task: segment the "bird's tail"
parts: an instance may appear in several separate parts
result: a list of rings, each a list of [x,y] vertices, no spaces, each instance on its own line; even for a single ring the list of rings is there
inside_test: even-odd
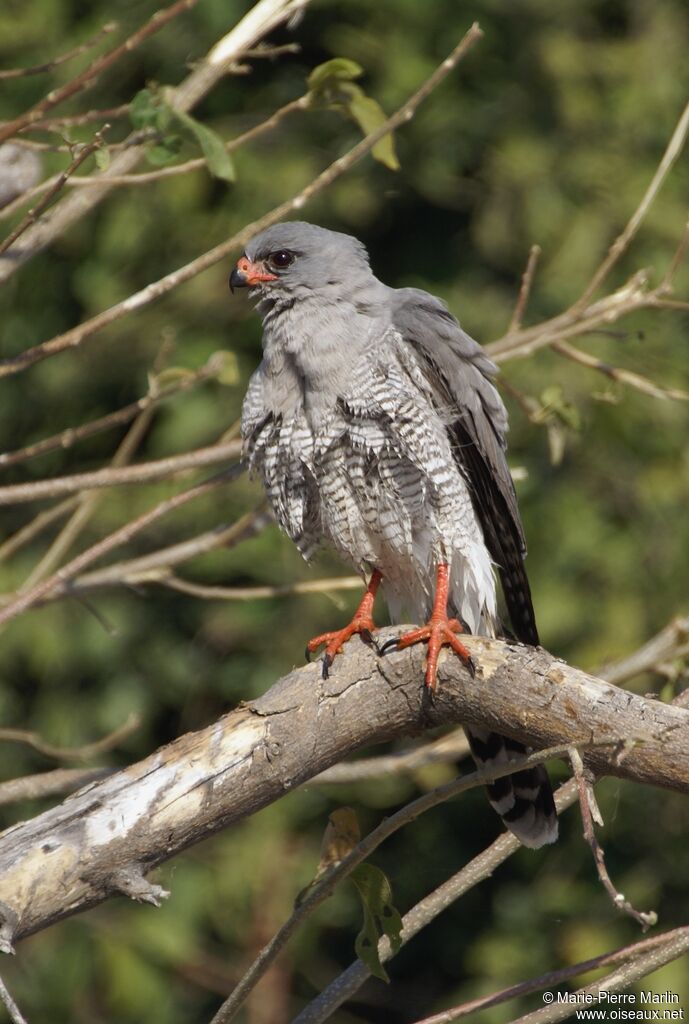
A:
[[[558,825],[551,784],[545,766],[539,765],[498,779],[486,786],[490,804],[500,816],[508,829],[527,847],[536,848],[557,841]],[[473,757],[478,767],[501,765],[529,753],[529,749],[520,742],[483,729],[472,727],[466,731]]]

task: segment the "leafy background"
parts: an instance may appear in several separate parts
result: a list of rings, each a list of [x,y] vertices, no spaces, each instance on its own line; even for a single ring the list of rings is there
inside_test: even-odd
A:
[[[390,112],[423,80],[475,18],[486,38],[396,138],[399,172],[368,159],[308,206],[306,218],[365,239],[377,273],[389,284],[422,286],[444,297],[472,335],[487,342],[506,330],[530,244],[544,249],[528,312],[529,323],[555,314],[575,299],[644,192],[686,99],[689,14],[683,0],[578,0],[418,4],[415,0],[320,0],[294,33],[275,32],[275,42],[300,41],[301,53],[252,62],[251,73],[223,80],[194,115],[229,139],[304,92],[312,68],[335,56],[361,64],[360,86]],[[529,567],[544,645],[560,656],[591,670],[634,649],[687,606],[689,455],[686,406],[646,398],[549,353],[504,365],[506,381],[537,399],[547,391],[570,410],[564,459],[553,465],[546,436],[511,399],[511,464],[526,471],[518,489],[530,547]],[[378,783],[305,788],[182,856],[158,873],[172,898],[157,912],[117,900],[27,940],[2,974],[31,1021],[205,1022],[313,875],[327,815],[342,803],[355,807],[363,829],[452,771],[441,767]],[[304,639],[344,619],[357,598],[348,593],[225,604],[153,588],[96,595],[97,617],[75,600],[32,611],[4,631],[0,648],[0,711],[4,725],[35,729],[51,742],[76,745],[95,739],[137,710],[144,723],[109,759],[121,766],[261,691],[301,659]],[[235,156],[236,184],[213,179],[206,170],[115,194],[7,283],[0,298],[3,355],[11,355],[77,323],[197,255],[295,191],[357,138],[358,126],[334,110],[298,114]],[[612,908],[597,881],[575,812],[563,818],[561,843],[545,852],[522,851],[413,941],[390,966],[391,986],[372,980],[335,1021],[396,1024],[630,941],[639,931]],[[231,352],[230,372],[160,408],[138,454],[149,459],[212,442],[237,419],[247,377],[259,359],[260,327],[244,299],[227,294],[228,265],[215,267],[72,353],[47,361],[1,386],[0,448],[9,449],[112,410],[143,394],[163,343],[169,366],[196,369],[217,349]],[[656,907],[664,927],[686,922],[689,812],[682,797],[608,779],[599,786],[609,867],[621,891],[641,908]],[[497,821],[480,793],[427,814],[375,854],[403,912],[497,835]],[[362,911],[350,882],[297,937],[243,1014],[250,1024],[285,1021],[351,960]],[[174,84],[250,6],[237,0],[205,0],[103,77],[74,110],[125,103],[146,86]],[[0,13],[0,53],[5,67],[40,63],[80,42],[113,16],[111,6],[100,0],[8,0]],[[614,332],[586,339],[582,347],[669,385],[686,386],[687,314],[656,311],[635,316]],[[238,548],[198,559],[183,570],[193,580],[232,586],[286,583],[345,571],[327,552],[310,568],[272,527]],[[689,171],[681,159],[614,279],[648,265],[657,281],[671,259],[686,219]],[[256,483],[243,480],[161,522],[131,546],[131,556],[238,517],[261,499]],[[4,474],[5,483],[97,467],[110,458],[121,435],[112,432]],[[85,545],[179,488],[169,483],[108,491],[80,543]],[[13,117],[45,94],[49,83],[41,76],[7,83],[0,97],[0,119]],[[19,745],[0,744],[0,769],[5,779],[50,768],[51,762]],[[46,548],[43,538],[0,567],[0,592],[16,588]],[[686,965],[677,961],[642,985],[674,989],[689,1006]],[[156,6],[128,1],[117,5],[122,29],[132,31]],[[497,1024],[540,1004],[535,996],[483,1013],[480,1020]],[[38,508],[2,511],[1,536],[9,536]],[[664,676],[646,676],[636,687],[671,695]],[[41,809],[29,803],[2,812],[7,825]],[[64,82],[74,71],[72,63],[51,73],[50,84]],[[45,169],[64,167],[64,155],[45,154]],[[199,153],[187,134],[180,155]],[[687,295],[687,269],[678,277],[678,293]],[[114,142],[128,130],[118,122],[108,137]]]

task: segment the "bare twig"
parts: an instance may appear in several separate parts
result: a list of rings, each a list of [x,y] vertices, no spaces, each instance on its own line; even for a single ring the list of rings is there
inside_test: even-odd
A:
[[[0,256],[7,252],[14,244],[42,214],[61,190],[74,172],[98,149],[103,146],[103,133],[108,130],[110,126],[106,124],[101,130],[95,133],[94,140],[80,149],[77,155],[66,170],[60,173],[52,186],[35,208],[30,209],[22,220],[17,226],[0,244]]]
[[[63,582],[57,579],[54,585],[40,600],[40,604],[66,596],[81,595],[89,591],[123,585],[134,587],[154,583],[163,583],[172,567],[197,556],[219,548],[227,549],[257,534],[272,520],[262,504],[259,508],[247,514],[231,525],[220,524],[211,530],[181,542],[136,558],[112,564],[106,568],[89,572]],[[0,606],[11,602],[16,595],[0,595]]]
[[[227,152],[232,152],[276,127],[286,117],[294,112],[308,110],[311,101],[308,94],[288,103],[278,110],[269,118],[224,144]],[[150,184],[166,178],[184,174],[197,169],[208,168],[206,157],[192,159],[183,163],[161,168],[155,171],[109,177],[109,184],[118,186]],[[84,175],[70,180],[70,184],[77,187],[102,184],[102,176],[98,175],[92,176]]]
[[[42,118],[49,111],[59,104],[92,86],[100,75],[114,64],[123,56],[131,52],[147,39],[156,33],[181,13],[194,7],[198,0],[178,0],[168,8],[155,12],[145,24],[122,43],[94,61],[81,73],[63,86],[50,92],[32,108],[17,118],[0,126],[0,142],[5,141]]]
[[[505,833],[458,872],[417,904],[403,917],[402,946],[406,944],[444,910],[480,882],[491,876],[494,870],[522,846],[515,836]],[[329,985],[294,1019],[293,1024],[322,1024],[348,999],[352,997],[370,976],[370,970],[362,961],[356,960]],[[577,791],[575,782],[571,780],[557,790],[556,805],[559,814],[577,800]],[[386,937],[379,942],[378,949],[381,962],[387,962],[393,956],[389,941]]]
[[[211,50],[205,59],[195,63],[193,70],[172,92],[171,104],[176,110],[188,111],[208,93],[220,78],[229,72],[240,57],[266,34],[304,9],[309,0],[259,0],[237,24]],[[112,189],[109,179],[133,170],[144,153],[143,143],[151,134],[135,130],[123,144],[124,148],[112,161],[108,169],[102,175],[100,187],[80,190],[64,197],[51,212],[50,217],[40,221],[28,231],[24,246],[13,261],[0,261],[0,281],[8,279],[26,261],[41,252],[73,223],[94,208]]]
[[[616,685],[620,685],[640,674],[650,671],[659,671],[674,660],[689,655],[689,616],[674,617],[661,631],[630,655],[610,665],[604,666],[598,675]]]
[[[6,1009],[13,1024],[28,1024],[9,992],[3,980],[0,977],[0,998]]]
[[[159,581],[170,588],[197,597],[208,600],[249,600],[270,598],[309,593],[319,593],[337,590],[360,590],[362,586],[361,578],[354,576],[301,581],[292,584],[241,588],[231,588],[219,586],[207,586],[194,583],[169,574]]]
[[[591,1005],[588,997],[598,997],[603,993],[614,993],[627,989],[630,985],[668,963],[672,962],[689,951],[689,928],[683,928],[676,931],[668,941],[640,955],[589,985],[579,989],[572,995],[571,1001],[561,1002],[555,999],[552,1003],[515,1020],[511,1024],[549,1024],[580,1013],[582,1007]]]
[[[476,23],[469,30],[455,49],[436,69],[411,98],[378,128],[363,139],[343,156],[335,161],[296,195],[243,229],[239,233],[183,266],[78,326],[65,333],[29,349],[15,357],[0,361],[0,378],[22,371],[35,363],[55,354],[80,345],[103,327],[148,304],[215,264],[235,250],[244,246],[253,235],[301,208],[312,198],[358,162],[385,136],[413,117],[417,108],[456,66],[483,34]]]
[[[156,406],[166,400],[192,389],[198,385],[216,377],[222,369],[224,361],[224,353],[214,353],[203,367],[182,377],[173,383],[163,387],[156,386],[155,391],[150,391],[139,399],[120,409],[76,427],[65,429],[54,435],[13,451],[0,453],[0,468],[8,467],[56,450],[66,450],[75,444],[100,432],[114,427],[124,425],[140,413]]]
[[[20,729],[0,728],[0,742],[14,742],[26,745],[46,756],[57,760],[78,761],[87,761],[99,755],[112,749],[138,729],[141,723],[139,715],[135,714],[130,714],[124,723],[101,739],[80,747],[70,748],[57,746],[46,742],[37,733]]]
[[[565,357],[586,367],[591,368],[603,374],[614,381],[631,386],[642,393],[654,398],[684,401],[689,401],[689,392],[679,389],[662,387],[645,377],[634,372],[615,367],[570,345],[564,341],[555,341],[550,346],[552,350]]]
[[[0,806],[27,800],[32,800],[72,792],[109,774],[112,769],[104,768],[72,769],[63,768],[21,777],[0,783]]]
[[[577,749],[570,751],[570,760],[578,790],[584,837],[591,849],[599,878],[615,907],[621,912],[630,916],[642,925],[644,931],[657,923],[657,915],[655,911],[639,912],[633,906],[615,887],[606,868],[604,851],[595,834],[594,820],[601,826],[603,822],[595,798],[592,785],[586,775],[582,759]]]
[[[679,119],[663,156],[647,189],[639,205],[621,233],[612,244],[607,255],[594,274],[590,282],[575,304],[575,309],[584,309],[633,239],[669,172],[683,149],[689,130],[689,103],[687,103]]]
[[[39,602],[60,584],[65,585],[91,564],[118,547],[129,542],[132,538],[166,515],[193,500],[236,478],[239,471],[235,466],[157,505],[152,509],[121,527],[74,558],[50,577],[42,581],[29,590],[13,599],[0,610],[0,625],[10,620]]]
[[[8,559],[24,546],[29,543],[51,525],[70,513],[78,501],[78,498],[73,496],[38,514],[26,525],[9,537],[0,546],[0,561]]]
[[[531,246],[526,268],[523,274],[519,294],[508,328],[508,334],[513,332],[521,327],[523,317],[528,301],[538,261],[541,254],[541,249],[539,245],[535,244]]]
[[[90,472],[14,485],[0,488],[0,505],[10,505],[85,491],[90,489],[144,483],[169,477],[181,471],[192,470],[223,462],[238,456],[241,450],[241,441],[231,441],[223,445],[217,444],[185,453],[136,465],[117,468],[108,467]]]
[[[130,108],[130,103],[124,103],[115,107],[98,109],[94,109],[78,114],[61,116],[37,122],[31,126],[31,131],[62,131],[66,128],[82,126],[96,121],[101,122],[114,120],[128,115]]]
[[[689,220],[685,225],[682,236],[661,284],[660,289],[661,293],[671,293],[673,288],[674,278],[680,266],[684,259],[689,241]]]
[[[19,588],[20,593],[30,589],[46,576],[53,572],[77,538],[81,536],[104,496],[102,491],[95,490],[80,493],[76,508],[48,549]],[[141,443],[154,415],[154,410],[150,406],[138,414],[120,443],[111,462],[110,469],[120,468],[127,464]],[[156,379],[154,374],[151,378],[150,393],[156,393]],[[164,342],[160,352],[165,350]]]
[[[543,989],[549,990],[578,975],[607,966],[628,962],[642,953],[665,946],[670,942],[689,933],[689,927],[680,927],[580,962],[558,970],[552,971],[493,993],[471,1000],[460,1005],[419,1020],[414,1024],[449,1024],[473,1013]]]
[[[494,780],[485,775],[486,769],[491,776],[496,770],[501,778],[519,770],[526,763],[524,759],[506,764],[479,769],[433,790],[414,800],[386,819],[303,893],[290,917],[259,954],[232,993],[213,1018],[211,1024],[230,1024],[250,993],[294,932],[313,911],[332,894],[336,885],[346,877],[391,835],[420,816],[424,812],[462,793]],[[538,752],[535,763],[540,763],[553,757],[563,756],[563,748],[553,748],[547,751]],[[510,853],[522,845],[513,836],[503,836],[510,844]]]
[[[83,43],[64,54],[42,64],[24,68],[0,70],[0,80],[13,79],[35,75],[51,71],[65,63],[86,52],[98,44],[103,37],[118,29],[118,23],[113,21],[105,24],[101,29]]]
[[[388,777],[416,771],[428,765],[462,760],[469,755],[469,744],[463,729],[458,729],[441,738],[408,751],[336,764],[313,779],[313,783],[330,784],[346,783],[384,776]]]

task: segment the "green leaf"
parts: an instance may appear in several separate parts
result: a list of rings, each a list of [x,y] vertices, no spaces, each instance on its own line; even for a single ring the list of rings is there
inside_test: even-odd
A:
[[[110,165],[110,154],[109,150],[105,145],[95,151],[94,157],[96,165],[100,171],[106,171]]]
[[[363,68],[355,61],[345,58],[334,58],[314,68],[308,77],[307,82],[310,91],[318,92],[337,82],[352,80],[360,77],[363,73]]]
[[[170,135],[161,140],[161,142],[146,149],[146,157],[149,163],[155,166],[165,166],[174,162],[177,158],[182,141],[180,136],[176,135]]]
[[[157,96],[151,89],[146,88],[139,91],[132,99],[129,110],[130,121],[135,129],[158,128],[158,123],[160,108]]]
[[[359,95],[354,95],[349,102],[349,112],[361,129],[364,135],[368,135],[386,121],[386,115],[376,100],[360,92]],[[398,170],[400,166],[396,153],[393,133],[388,133],[372,148],[372,156],[391,170]]]
[[[373,975],[387,982],[389,978],[381,962],[378,949],[379,939],[384,935],[388,937],[393,955],[401,948],[402,918],[392,902],[392,891],[390,883],[385,874],[379,868],[367,863],[358,866],[350,876],[360,894],[364,915],[364,922],[355,942],[355,950],[358,956],[367,966]]]
[[[222,139],[218,134],[184,112],[168,107],[172,116],[194,136],[202,151],[210,171],[215,177],[233,183],[236,179],[235,168]]]

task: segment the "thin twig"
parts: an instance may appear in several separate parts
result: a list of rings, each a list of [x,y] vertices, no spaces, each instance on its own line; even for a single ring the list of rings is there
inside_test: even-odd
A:
[[[223,462],[238,456],[241,451],[241,441],[232,441],[222,445],[216,444],[189,452],[130,466],[115,468],[108,467],[90,472],[7,486],[0,489],[0,505],[11,505],[80,492],[88,489],[145,483],[169,477],[181,471],[193,470]]]
[[[659,671],[664,666],[676,659],[689,655],[689,616],[676,616],[653,637],[631,654],[620,660],[602,668],[598,676],[618,686],[643,673],[650,671]]]
[[[556,998],[550,1004],[511,1022],[511,1024],[549,1024],[581,1013],[582,1006],[587,1008],[603,993],[613,993],[625,990],[632,984],[668,963],[677,959],[689,950],[689,929],[679,929],[675,936],[667,942],[624,964],[605,976],[571,994],[571,1001],[560,1002]]]
[[[285,585],[259,586],[244,588],[233,588],[218,586],[209,586],[193,583],[170,574],[160,581],[170,588],[206,600],[253,600],[288,596],[297,594],[320,593],[336,590],[359,590],[362,586],[361,578],[354,576],[302,581]]]
[[[664,276],[659,289],[660,294],[671,293],[673,288],[674,279],[679,268],[684,259],[689,241],[689,220],[685,225],[683,233],[669,266]]]
[[[657,915],[655,911],[639,912],[633,906],[615,887],[606,868],[604,851],[595,834],[594,821],[602,825],[602,820],[589,779],[587,779],[583,762],[578,751],[574,749],[569,754],[575,780],[577,784],[584,836],[591,849],[599,878],[615,907],[621,912],[630,916],[642,925],[644,931],[657,923]]]
[[[505,832],[486,849],[404,915],[401,935],[403,947],[444,910],[471,889],[487,878],[514,853],[522,847],[519,840],[511,834]],[[294,1020],[291,1024],[322,1024],[348,999],[353,996],[370,976],[370,970],[362,961],[356,960],[320,993]],[[559,814],[577,800],[577,787],[573,779],[559,788],[556,794],[556,806]],[[379,942],[378,951],[381,962],[387,962],[393,955],[389,941],[386,936]]]
[[[50,577],[42,581],[30,590],[16,597],[0,610],[0,625],[10,620],[38,603],[60,584],[65,585],[91,564],[118,547],[129,542],[132,538],[171,512],[188,503],[235,479],[239,473],[239,467],[233,467],[175,496],[160,503],[146,513],[127,523],[71,560]]]
[[[52,186],[36,206],[28,211],[26,215],[17,226],[0,244],[0,255],[6,253],[17,240],[31,225],[35,223],[51,202],[60,192],[73,173],[97,150],[103,146],[103,133],[109,129],[111,125],[105,124],[100,131],[96,132],[93,141],[82,148],[66,170],[60,173]]]
[[[221,78],[230,72],[237,60],[266,34],[304,9],[310,0],[259,0],[221,40],[213,46],[205,59],[195,63],[190,73],[172,92],[171,104],[176,110],[188,112],[206,95]],[[143,143],[151,137],[151,132],[138,130],[131,133],[122,145],[123,149],[117,155],[103,175],[100,187],[80,190],[64,197],[52,212],[50,218],[40,221],[29,230],[24,247],[13,261],[6,260],[0,263],[0,281],[6,280],[26,262],[40,253],[74,223],[96,207],[112,190],[108,178],[132,171],[144,154]]]
[[[683,149],[689,130],[689,103],[687,103],[678,121],[670,140],[652,179],[639,205],[623,230],[611,245],[607,255],[594,274],[590,282],[576,303],[574,309],[584,309],[633,239],[669,172]]]
[[[217,377],[224,365],[224,353],[219,352],[213,354],[202,368],[196,371],[190,372],[173,383],[149,392],[136,401],[102,417],[87,422],[76,427],[67,428],[49,437],[12,451],[0,453],[0,468],[12,466],[56,450],[67,450],[77,443],[108,429],[118,426],[123,426],[140,413],[156,406],[170,398],[186,392],[200,384]]]
[[[25,592],[55,570],[75,541],[81,536],[104,496],[102,490],[90,490],[79,494],[78,505],[53,542],[22,584],[18,592]],[[139,412],[119,445],[109,467],[115,469],[123,467],[129,462],[141,443],[152,421],[154,410],[150,406],[144,410]],[[150,393],[156,394],[156,378],[154,373],[151,378]],[[165,342],[161,348],[165,351]]]
[[[12,358],[0,361],[0,378],[19,372],[52,355],[80,345],[103,327],[148,304],[215,264],[235,250],[245,245],[253,235],[303,207],[307,202],[357,163],[385,136],[412,118],[418,107],[451,72],[482,35],[480,28],[474,24],[451,54],[436,69],[411,98],[378,128],[363,139],[343,156],[336,160],[296,195],[243,229],[239,233],[188,263],[73,329],[31,348]]]
[[[541,247],[535,243],[531,247],[526,268],[523,274],[519,294],[508,328],[508,334],[518,330],[521,326],[524,313],[526,309],[538,261],[541,254]]]
[[[161,168],[156,171],[108,177],[109,184],[116,186],[149,184],[167,178],[187,173],[197,169],[208,168],[206,157],[192,159],[183,163]],[[307,110],[311,101],[308,94],[286,104],[266,120],[224,144],[227,152],[232,152],[277,126],[285,117],[294,112]],[[102,185],[104,179],[99,175],[84,175],[70,180],[70,184],[77,187],[84,186]]]
[[[689,933],[689,927],[680,927],[617,949],[561,969],[552,971],[493,993],[465,1002],[460,1005],[418,1020],[414,1024],[448,1024],[474,1013],[543,989],[549,990],[578,975],[607,966],[628,962],[639,954],[665,946],[670,942]]]
[[[39,799],[60,794],[70,793],[92,782],[102,778],[112,771],[107,768],[69,769],[62,768],[17,778],[0,783],[0,807],[22,801]]]
[[[90,571],[65,582],[57,580],[53,588],[40,599],[40,604],[66,596],[81,595],[89,591],[117,586],[139,587],[143,585],[163,583],[173,566],[198,556],[220,548],[228,549],[245,540],[257,535],[272,520],[263,503],[257,509],[246,514],[233,524],[221,524],[206,532],[181,542],[136,558],[115,563],[103,569]],[[0,595],[0,606],[10,603],[16,595]]]
[[[45,741],[35,732],[25,730],[8,728],[0,728],[0,742],[15,742],[30,746],[34,750],[46,756],[57,760],[78,761],[88,761],[94,757],[112,749],[138,729],[141,723],[139,714],[131,713],[123,724],[99,740],[90,743],[79,747],[71,748],[56,746]]]
[[[469,755],[469,745],[464,731],[460,728],[441,738],[408,751],[335,764],[311,780],[311,784],[339,784],[381,777],[389,777],[412,772],[433,764],[444,764],[461,760]]]
[[[54,523],[70,513],[78,501],[78,497],[73,496],[54,506],[39,513],[27,524],[8,538],[0,546],[0,562],[9,558]]]
[[[232,993],[213,1018],[211,1024],[229,1024],[255,986],[291,936],[301,924],[333,891],[336,885],[373,852],[385,839],[433,807],[480,785],[519,770],[529,762],[534,764],[563,755],[565,748],[559,747],[536,753],[509,763],[476,770],[441,786],[412,801],[400,810],[386,819],[353,848],[349,854],[306,890],[291,916],[259,954]],[[503,860],[522,845],[513,835],[504,834],[489,849],[499,848],[505,852]],[[576,796],[576,789],[572,788],[572,796]],[[469,872],[470,864],[462,871]],[[296,1021],[303,1021],[301,1013]],[[312,1019],[305,1016],[304,1021]]]
[[[6,1009],[13,1024],[28,1024],[9,992],[3,980],[0,977],[0,998]]]
[[[0,143],[10,138],[42,118],[51,109],[78,93],[90,88],[101,74],[113,65],[123,56],[131,52],[147,39],[159,31],[167,24],[181,13],[194,7],[198,0],[178,0],[168,8],[154,13],[145,24],[123,42],[94,61],[81,73],[63,86],[52,91],[30,109],[15,119],[0,126]]]
[[[564,341],[556,341],[551,344],[551,349],[561,355],[586,367],[591,368],[603,374],[614,381],[631,386],[642,393],[654,398],[682,401],[689,401],[689,392],[680,389],[666,388],[637,373],[613,366],[568,344]]]
[[[114,107],[99,109],[94,109],[78,114],[61,116],[42,121],[36,122],[31,126],[31,131],[62,131],[66,128],[82,126],[97,121],[112,121],[128,115],[130,108],[129,102]]]
[[[107,23],[92,36],[83,43],[64,54],[55,58],[48,62],[31,67],[23,68],[0,70],[0,80],[13,79],[35,75],[51,71],[69,61],[91,49],[100,42],[104,36],[113,32],[119,27],[117,22],[112,21]]]

